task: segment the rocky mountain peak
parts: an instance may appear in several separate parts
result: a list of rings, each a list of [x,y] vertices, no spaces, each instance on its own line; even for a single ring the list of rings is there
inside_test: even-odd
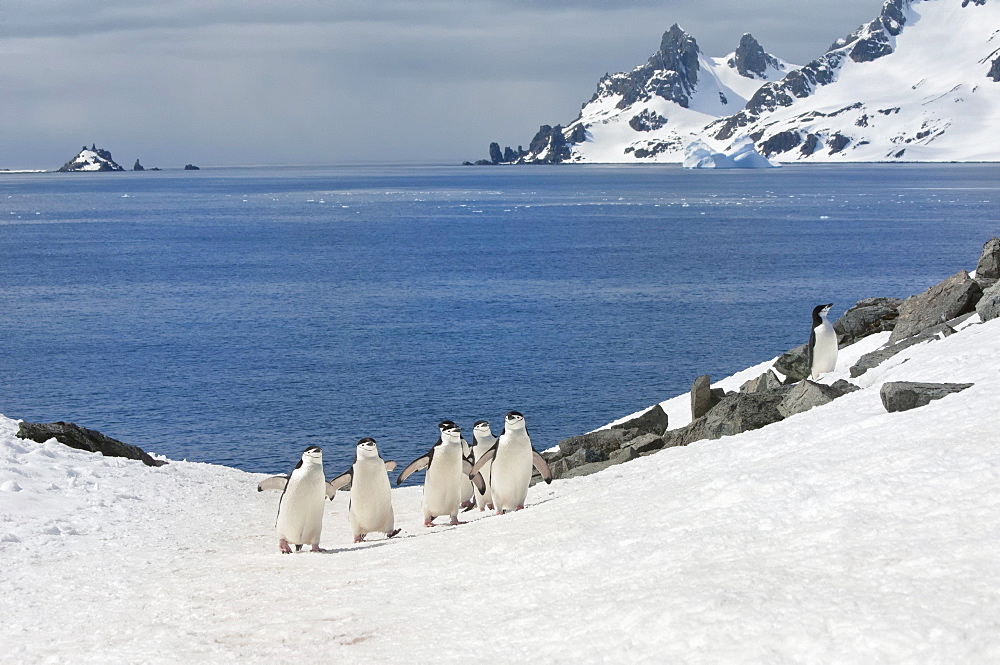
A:
[[[781,69],[781,65],[777,58],[767,54],[757,40],[749,33],[745,33],[741,38],[739,45],[733,56],[728,62],[730,66],[735,68],[741,76],[753,79],[766,77],[767,68]]]

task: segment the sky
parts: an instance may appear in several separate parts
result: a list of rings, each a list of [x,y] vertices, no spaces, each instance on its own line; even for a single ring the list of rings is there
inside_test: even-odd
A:
[[[453,163],[487,157],[490,141],[514,147],[528,144],[540,125],[571,123],[605,73],[631,70],[657,51],[662,34],[675,22],[694,36],[706,56],[722,56],[734,50],[742,33],[751,32],[770,54],[803,65],[880,12],[881,0],[437,0],[286,0],[282,1],[14,0],[0,4],[0,169],[54,169],[69,161],[84,144],[107,148],[126,169],[138,159],[147,167],[320,164],[371,162]]]

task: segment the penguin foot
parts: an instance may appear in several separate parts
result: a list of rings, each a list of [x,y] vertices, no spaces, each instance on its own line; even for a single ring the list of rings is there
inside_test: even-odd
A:
[[[460,505],[460,507],[466,509],[470,509],[474,505],[472,501],[463,501]]]
[[[364,542],[366,534],[362,534],[354,537],[354,541],[352,542],[357,543]]]
[[[487,507],[490,510],[494,510],[495,507],[494,504],[488,502]]]
[[[433,518],[429,519],[424,520],[424,526],[427,527],[432,527],[436,526],[433,522]]]
[[[293,553],[286,539],[280,539],[279,542],[279,548],[282,553]]]
[[[450,525],[460,525],[465,524],[468,522],[461,521],[456,518],[453,518],[450,523]]]
[[[311,547],[311,552],[315,552],[322,553],[328,551],[318,546],[320,545],[314,543]]]
[[[519,511],[525,508],[523,504],[522,505],[518,505],[515,509],[515,511]]]
[[[395,536],[400,533],[401,529],[396,529],[386,534],[386,538],[391,538]]]

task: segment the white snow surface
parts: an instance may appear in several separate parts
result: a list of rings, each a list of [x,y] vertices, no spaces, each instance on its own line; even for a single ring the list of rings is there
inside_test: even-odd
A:
[[[757,431],[665,450],[590,476],[531,487],[526,510],[498,517],[472,512],[468,525],[423,528],[419,486],[392,491],[400,537],[352,545],[346,492],[327,503],[322,543],[330,552],[281,555],[272,530],[279,493],[255,491],[261,476],[221,466],[176,461],[159,468],[16,438],[17,421],[0,418],[0,661],[12,663],[340,662],[647,663],[1000,663],[1000,320],[968,326],[952,336],[912,347],[855,380],[864,389]],[[886,413],[878,389],[889,380],[975,383],[973,387],[909,412]],[[886,341],[884,333],[842,349],[838,369],[823,381],[846,377],[854,358]],[[768,368],[770,361],[715,383],[731,390]],[[687,394],[664,402],[675,427],[683,425]]]

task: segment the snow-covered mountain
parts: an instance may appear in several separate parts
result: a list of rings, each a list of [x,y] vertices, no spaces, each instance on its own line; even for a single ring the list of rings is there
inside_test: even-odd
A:
[[[753,37],[745,34],[736,52],[717,59],[702,54],[694,38],[675,25],[664,34],[659,50],[643,65],[629,72],[605,76],[577,119],[564,127],[543,125],[526,151],[500,160],[518,163],[683,161],[685,147],[699,139],[717,150],[728,150],[741,136],[750,136],[761,153],[785,161],[954,161],[986,161],[1000,159],[1000,143],[993,126],[1000,115],[1000,0],[886,0],[878,17],[832,45],[822,56],[799,68],[765,52]]]
[[[83,146],[80,152],[72,159],[57,170],[60,172],[93,171],[124,171],[124,168],[115,162],[111,155],[110,151],[96,147],[96,145],[93,145],[89,148]]]

